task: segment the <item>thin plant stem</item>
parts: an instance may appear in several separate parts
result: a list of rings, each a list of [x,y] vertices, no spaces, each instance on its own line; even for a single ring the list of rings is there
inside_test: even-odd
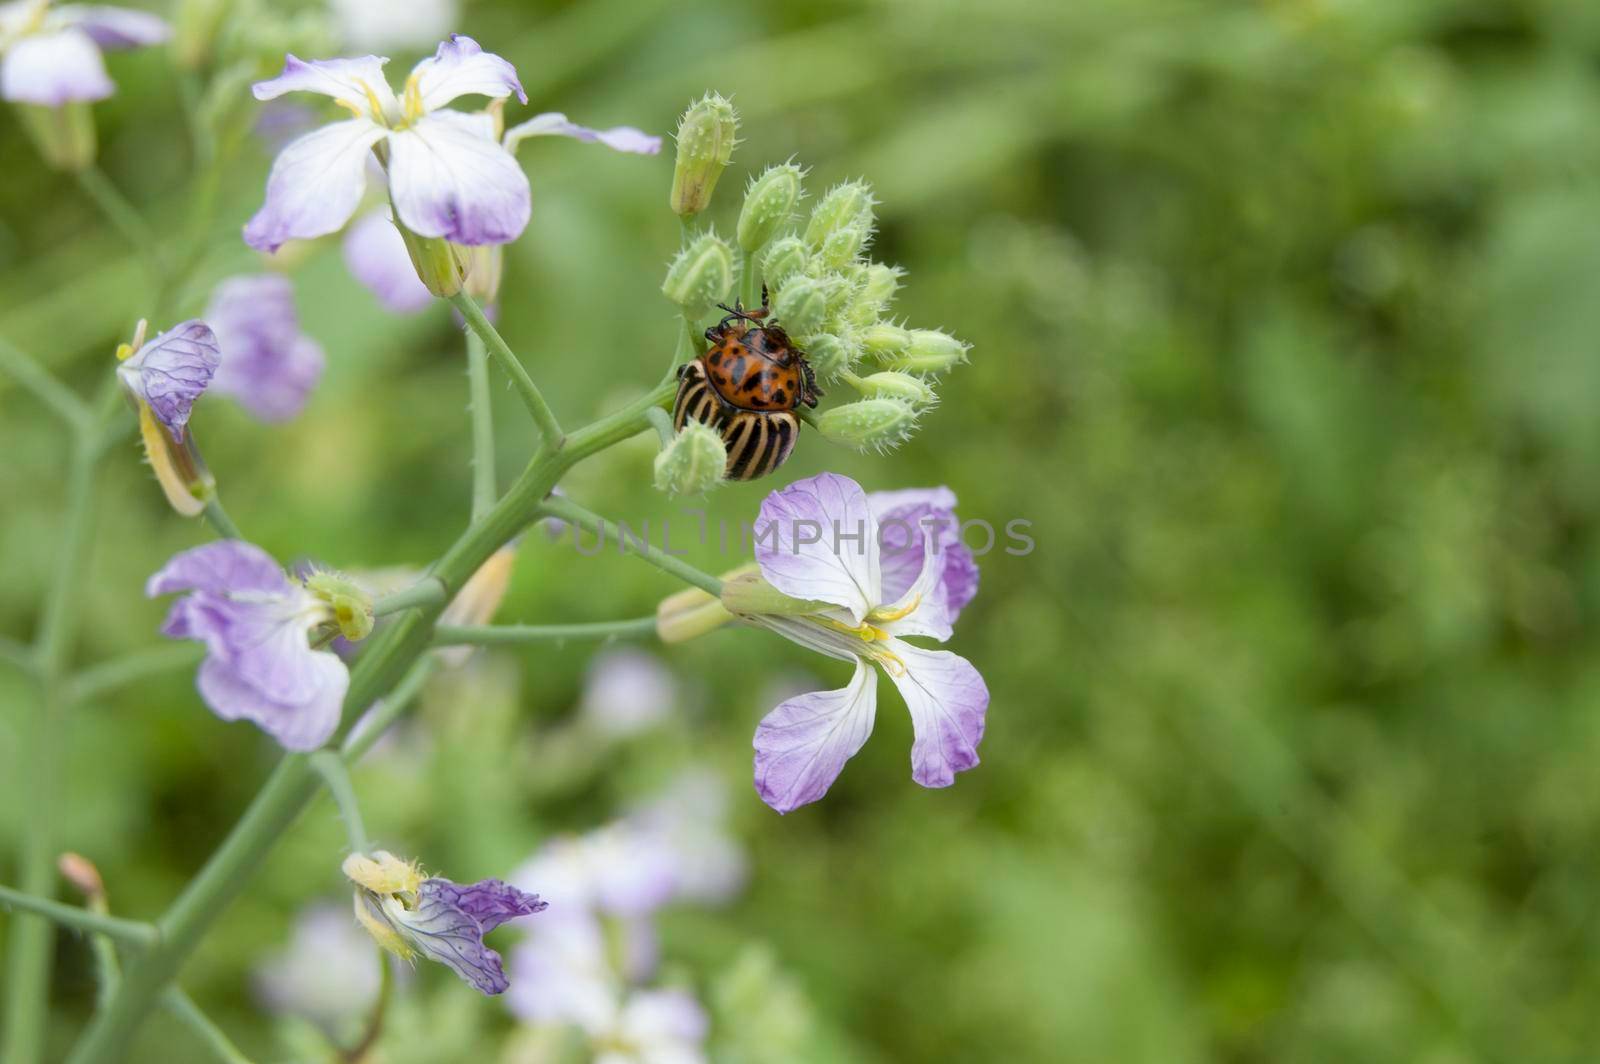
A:
[[[101,213],[137,251],[150,257],[158,275],[165,277],[167,268],[161,256],[156,235],[140,213],[127,199],[103,171],[93,165],[72,171],[80,187]]]
[[[101,934],[135,947],[149,947],[158,940],[158,928],[152,924],[115,917],[0,885],[0,906],[34,914],[52,923],[85,933]],[[18,1059],[10,1056],[7,1060]]]
[[[197,1036],[220,1064],[251,1064],[249,1059],[214,1021],[210,1019],[184,991],[175,986],[168,989],[163,996],[162,1003],[172,1015]]]
[[[224,507],[218,495],[213,491],[207,499],[203,513],[206,519],[218,535],[226,539],[240,540],[244,538]]]
[[[471,519],[476,522],[493,506],[496,496],[496,483],[493,422],[486,349],[482,339],[476,332],[468,330],[466,341],[472,437],[472,478]]]
[[[204,647],[193,642],[146,647],[82,670],[72,679],[69,689],[69,699],[74,705],[92,700],[144,679],[177,670],[197,666],[203,656]]]
[[[4,340],[0,340],[0,369],[45,405],[71,428],[81,432],[89,423],[91,414],[87,405],[52,374],[27,355]]]
[[[345,825],[347,836],[353,852],[363,854],[370,851],[370,844],[367,837],[355,792],[343,759],[331,750],[321,750],[311,755],[311,762],[331,795]]]
[[[450,297],[450,301],[462,315],[467,325],[482,341],[487,351],[510,377],[533,418],[547,447],[554,448],[561,446],[563,434],[558,421],[539,389],[518,359],[472,297],[463,290]]]
[[[443,605],[447,598],[448,592],[443,583],[431,576],[424,578],[413,585],[393,594],[381,597],[374,602],[373,607],[374,617],[381,617],[413,608]]]
[[[567,499],[554,497],[541,504],[540,509],[544,514],[565,520],[604,539],[607,535],[615,537],[620,549],[636,555],[658,568],[714,595],[720,596],[722,585],[719,579],[653,546],[622,535],[615,524]]]
[[[657,619],[653,616],[615,621],[546,625],[451,626],[436,626],[434,640],[434,646],[470,645],[479,646],[509,645],[577,639],[606,639],[655,635]]]
[[[360,726],[353,729],[341,747],[341,755],[347,766],[354,766],[388,729],[409,707],[437,666],[437,658],[433,655],[425,655],[417,660],[400,681],[372,710],[369,717],[360,722]]]
[[[666,411],[659,407],[654,407],[646,411],[646,415],[650,422],[657,432],[660,444],[664,447],[672,443],[674,439],[674,433],[672,416]]]
[[[746,308],[756,306],[756,293],[755,289],[756,273],[755,252],[747,252],[742,256],[741,273],[739,291],[739,299]]]

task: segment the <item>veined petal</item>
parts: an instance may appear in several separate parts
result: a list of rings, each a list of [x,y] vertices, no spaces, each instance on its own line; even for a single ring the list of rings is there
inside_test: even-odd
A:
[[[255,249],[271,253],[289,239],[306,239],[334,232],[347,222],[359,203],[367,182],[365,168],[368,151],[389,132],[368,118],[357,118],[324,126],[293,141],[277,156],[268,179],[265,203],[244,229],[244,240]]]
[[[755,556],[764,578],[780,591],[793,597],[828,602],[844,608],[858,625],[879,601],[881,586],[877,526],[864,492],[852,479],[825,472],[769,494],[762,502],[755,528]]]
[[[305,91],[329,96],[356,113],[377,122],[386,115],[398,116],[400,108],[382,70],[388,58],[375,56],[304,61],[290,54],[285,57],[284,70],[278,77],[253,84],[252,91],[257,100],[270,100],[290,92]]]
[[[947,651],[924,650],[896,639],[889,642],[888,649],[900,659],[905,668],[888,672],[905,701],[912,718],[915,737],[911,756],[914,780],[925,787],[945,787],[954,782],[955,774],[979,764],[977,749],[984,732],[989,692],[980,674],[967,660]]]
[[[513,157],[494,138],[486,117],[446,110],[430,114],[390,137],[390,192],[399,219],[414,232],[425,237],[443,237],[462,245],[500,244],[514,240],[526,227],[531,211],[528,179]]]
[[[921,537],[935,535],[940,545],[940,593],[952,624],[978,591],[979,572],[971,551],[962,543],[954,493],[945,487],[871,493],[868,498],[878,522],[884,599],[899,599],[922,571]]]
[[[224,539],[180,552],[147,581],[146,596],[152,597],[175,592],[192,590],[224,595],[230,591],[251,591],[286,595],[293,589],[284,571],[268,553],[255,545],[237,539]]]
[[[110,97],[114,90],[99,50],[85,32],[73,27],[57,31],[26,35],[9,46],[0,58],[0,97],[11,101],[58,107],[73,101],[94,101]]]
[[[804,694],[781,703],[760,722],[755,734],[755,786],[763,801],[782,814],[822,797],[849,759],[860,749],[874,727],[876,700],[876,678],[870,667],[858,659],[853,677],[847,687],[839,690]]]
[[[867,498],[875,516],[881,521],[891,512],[905,507],[921,505],[944,511],[953,511],[957,505],[957,496],[947,485],[931,488],[915,488],[870,492]]]
[[[82,29],[101,49],[113,50],[158,44],[170,39],[172,29],[163,19],[146,12],[110,6],[73,4],[53,7],[50,12],[56,21]]]
[[[219,345],[211,328],[201,319],[189,319],[154,337],[117,367],[118,378],[125,387],[148,406],[156,418],[176,440],[182,441],[193,403],[207,390],[220,361]]]
[[[385,903],[384,909],[408,944],[419,953],[450,968],[464,980],[486,995],[495,995],[505,991],[509,985],[503,970],[500,954],[482,944],[483,929],[474,917],[454,904],[451,892],[455,885],[437,878],[422,882],[416,909],[408,910],[396,903]]]
[[[484,52],[474,39],[453,33],[448,40],[440,43],[435,55],[419,62],[413,70],[424,111],[431,112],[464,95],[480,95],[501,99],[515,93],[522,103],[527,104],[527,97],[510,62],[495,54]]]
[[[420,280],[399,231],[384,211],[375,210],[365,214],[350,227],[343,242],[344,260],[352,275],[375,295],[382,305],[394,313],[413,313],[431,305],[435,297]]]
[[[535,894],[530,894],[497,879],[486,879],[474,884],[463,886],[444,879],[434,879],[423,882],[424,890],[431,883],[441,899],[468,914],[480,925],[482,932],[487,933],[506,921],[545,910],[548,905]]]
[[[942,583],[942,552],[938,537],[930,532],[923,532],[922,537],[922,558],[915,580],[893,604],[882,608],[886,614],[904,613],[880,626],[893,636],[929,636],[942,642],[949,639],[953,631]]]
[[[319,748],[329,740],[338,726],[349,677],[345,664],[329,652],[308,652],[303,666],[312,680],[312,697],[302,703],[286,703],[274,701],[248,682],[228,663],[216,657],[208,657],[199,669],[197,685],[203,698],[217,716],[225,720],[245,719],[254,722],[288,750],[307,751]]]
[[[650,155],[658,154],[663,140],[630,126],[618,126],[603,130],[584,127],[570,122],[565,114],[552,112],[537,115],[507,130],[502,141],[509,152],[514,153],[522,140],[532,137],[551,135],[568,137],[582,141],[600,143],[619,152]]]

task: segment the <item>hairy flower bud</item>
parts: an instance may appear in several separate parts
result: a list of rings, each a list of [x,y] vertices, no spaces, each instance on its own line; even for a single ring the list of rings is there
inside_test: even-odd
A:
[[[702,211],[709,205],[717,182],[730,160],[736,141],[738,117],[733,105],[719,94],[709,93],[685,112],[680,122],[676,137],[677,156],[669,202],[674,212],[684,217],[690,217]]]
[[[770,167],[750,183],[738,221],[736,233],[739,246],[747,253],[753,253],[768,243],[782,226],[788,223],[801,195],[802,170],[791,162]]]
[[[790,279],[779,289],[773,300],[773,313],[786,330],[798,335],[808,335],[821,329],[828,317],[828,302],[840,283],[837,279],[799,276]]]
[[[938,402],[937,394],[927,382],[913,375],[897,371],[885,371],[854,379],[850,382],[864,398],[889,398],[900,399],[918,408],[930,406]]]
[[[864,329],[862,333],[862,344],[866,353],[880,359],[886,359],[898,355],[908,347],[911,341],[910,331],[888,322],[879,322]]]
[[[854,329],[842,329],[837,332],[819,332],[808,335],[804,342],[804,350],[808,362],[817,376],[825,380],[831,379],[850,369],[861,355],[860,337]]]
[[[838,185],[822,199],[813,211],[805,235],[806,240],[823,264],[830,268],[842,268],[855,260],[870,240],[874,226],[873,199],[870,188],[863,182],[855,181]]]
[[[727,462],[726,450],[720,435],[714,430],[700,422],[689,421],[667,446],[656,455],[654,462],[654,484],[657,489],[674,496],[701,495],[722,483]]]
[[[96,156],[96,131],[91,106],[87,101],[74,100],[55,106],[21,103],[15,105],[17,114],[44,161],[54,169],[69,172],[82,171],[92,164]]]
[[[823,436],[831,441],[857,450],[882,452],[893,449],[910,437],[917,425],[917,412],[909,402],[895,398],[872,398],[833,407],[817,417],[817,428]]]
[[[875,323],[889,307],[897,291],[904,271],[899,268],[879,263],[872,263],[860,269],[858,277],[859,287],[855,289],[853,301],[847,315],[852,322],[865,326]]]
[[[939,374],[967,360],[968,345],[945,333],[935,330],[916,329],[908,331],[908,341],[905,347],[896,353],[884,357],[884,362],[890,369],[921,373]]]
[[[312,595],[330,606],[341,634],[348,640],[355,642],[366,638],[371,632],[374,625],[374,609],[370,594],[351,579],[333,571],[317,570],[306,579],[305,587]]]
[[[791,278],[806,272],[810,265],[810,254],[803,239],[790,235],[774,241],[766,250],[761,261],[762,273],[766,283],[774,289],[780,288]]]
[[[726,299],[733,284],[733,252],[728,243],[713,233],[706,233],[696,238],[678,254],[670,266],[661,289],[664,295],[694,316],[714,305]]]

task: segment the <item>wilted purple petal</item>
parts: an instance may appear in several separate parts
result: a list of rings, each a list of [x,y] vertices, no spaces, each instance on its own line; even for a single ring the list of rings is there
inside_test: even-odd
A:
[[[231,591],[264,592],[277,595],[287,594],[293,589],[282,567],[263,549],[242,540],[228,539],[206,544],[179,553],[147,581],[145,592],[148,598],[191,589],[223,596]]]
[[[508,920],[542,911],[549,906],[536,894],[529,894],[498,879],[486,879],[472,885],[462,886],[445,879],[431,879],[424,884],[425,888],[430,884],[441,899],[472,916],[486,934]]]
[[[876,704],[876,677],[866,664],[858,660],[853,678],[845,689],[804,694],[779,705],[760,722],[755,734],[755,786],[763,801],[782,814],[823,797],[850,757],[857,753],[873,729]]]
[[[263,421],[283,421],[299,414],[320,378],[326,360],[320,345],[300,332],[291,282],[279,274],[261,274],[227,278],[214,291],[205,316],[217,335],[222,357],[212,387],[219,393],[230,395]]]
[[[976,748],[983,738],[989,693],[983,678],[967,660],[949,652],[925,650],[894,639],[889,648],[903,661],[904,669],[889,674],[905,701],[912,717],[915,739],[912,750],[913,780],[926,787],[945,787],[953,783],[956,774],[980,763]]]
[[[30,34],[11,43],[0,57],[0,97],[11,101],[57,107],[73,101],[94,101],[110,97],[114,90],[99,50],[89,35],[74,27],[55,31]]]
[[[431,112],[464,95],[481,95],[493,98],[503,98],[514,93],[524,105],[527,99],[512,64],[498,55],[484,52],[474,39],[460,34],[452,34],[449,39],[439,44],[435,55],[418,63],[411,74],[417,79],[424,110]]]
[[[193,404],[208,387],[220,361],[218,344],[214,333],[204,321],[192,318],[149,340],[139,351],[122,362],[117,369],[119,379],[132,394],[148,405],[156,418],[175,440],[182,440]]]
[[[836,474],[824,473],[794,483],[765,497],[754,530],[756,559],[765,580],[790,597],[825,601],[846,609],[858,625],[880,601],[881,582],[876,524],[864,493],[857,482]]]
[[[498,244],[513,241],[524,230],[530,217],[531,195],[527,177],[513,157],[494,139],[489,116],[446,110],[425,115],[406,129],[389,133],[391,198],[399,218],[411,231],[425,237],[443,237],[462,245]]]
[[[163,43],[171,37],[171,28],[163,19],[146,12],[108,6],[67,4],[51,8],[52,15],[61,22],[83,30],[101,49],[115,50]]]
[[[654,155],[659,153],[662,143],[662,137],[649,135],[632,126],[619,126],[601,130],[581,126],[568,120],[565,114],[552,112],[537,115],[507,130],[503,139],[506,149],[514,153],[522,140],[532,137],[550,135],[563,136],[586,142],[596,142],[620,152],[637,154]]]
[[[326,125],[293,141],[277,156],[268,179],[264,205],[244,228],[244,240],[255,249],[271,253],[289,239],[307,239],[331,233],[342,227],[356,210],[366,185],[366,158],[372,146],[389,135],[386,129],[367,118],[358,118]]]
[[[256,724],[290,751],[312,751],[324,745],[337,729],[350,674],[342,661],[328,652],[308,652],[293,660],[298,671],[296,686],[309,687],[309,697],[298,703],[277,702],[242,677],[235,664],[210,656],[200,666],[197,683],[201,695],[218,717],[224,720],[246,719]]]
[[[377,908],[417,952],[450,968],[465,981],[487,996],[503,993],[509,985],[504,973],[500,955],[483,944],[484,929],[471,914],[456,904],[460,889],[447,880],[430,878],[421,884],[416,908],[409,910],[397,905],[385,905]]]
[[[402,237],[392,221],[381,210],[366,213],[350,227],[343,242],[344,260],[352,275],[375,295],[386,308],[396,313],[412,313],[430,306],[435,299],[418,276]]]

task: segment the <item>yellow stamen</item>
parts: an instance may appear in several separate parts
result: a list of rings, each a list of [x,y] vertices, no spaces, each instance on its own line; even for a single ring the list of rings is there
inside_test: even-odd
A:
[[[365,93],[367,102],[374,120],[382,124],[387,124],[382,103],[376,93],[366,82],[359,82]]]
[[[132,356],[134,349],[131,344],[125,342],[118,345],[115,352],[115,356],[118,361],[123,361]]]
[[[367,117],[360,105],[353,101],[341,98],[335,98],[335,104],[347,110],[356,118]]]
[[[917,609],[920,604],[921,598],[920,594],[913,598],[911,602],[898,610],[893,610],[882,607],[875,608],[868,615],[869,620],[880,622],[891,622],[904,618]]]
[[[891,638],[887,632],[877,626],[867,623],[856,626],[847,625],[842,622],[826,617],[814,618],[824,625],[842,633],[853,635],[865,642],[884,641]]]
[[[424,110],[421,94],[419,76],[413,73],[407,80],[404,91],[404,122],[408,125],[423,116]]]

